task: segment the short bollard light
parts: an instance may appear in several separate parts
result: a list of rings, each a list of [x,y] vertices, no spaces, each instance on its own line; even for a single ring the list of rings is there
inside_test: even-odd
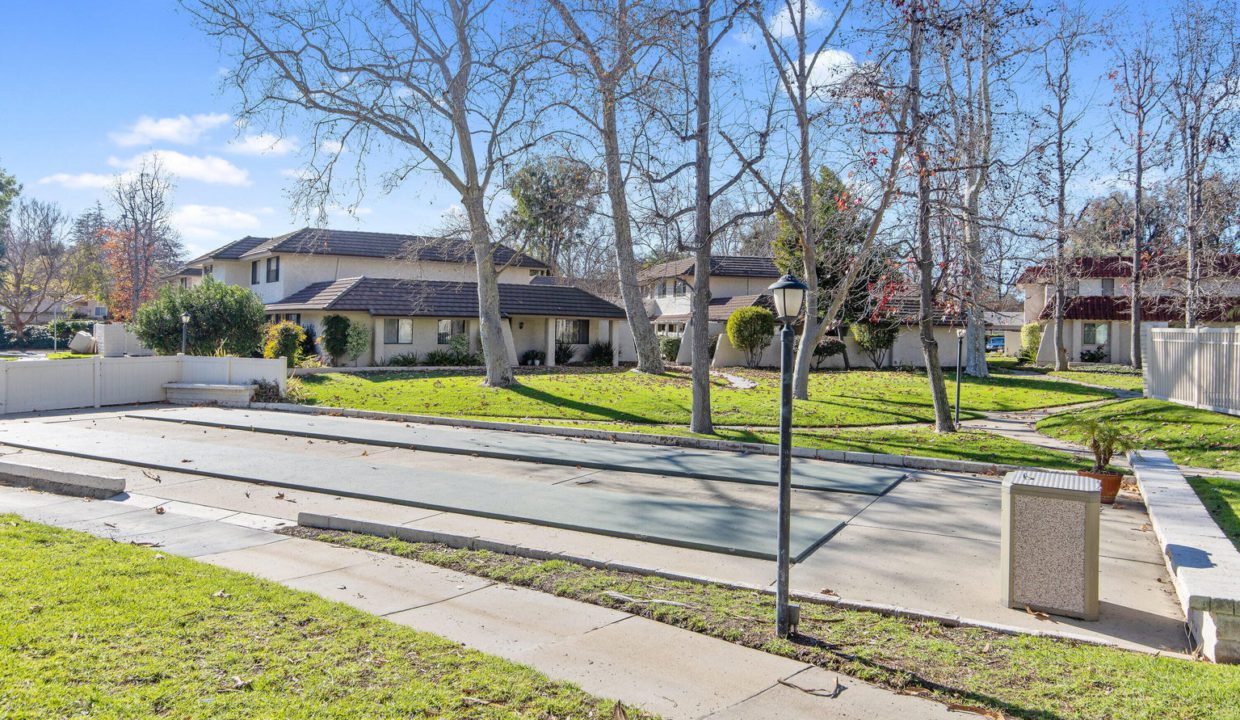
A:
[[[790,548],[791,448],[792,384],[794,323],[803,310],[807,286],[791,275],[786,274],[768,288],[772,293],[776,310],[775,314],[782,326],[780,337],[781,349],[781,370],[779,454],[778,514],[777,547],[776,628],[778,637],[787,637],[796,623],[799,609],[789,604]]]

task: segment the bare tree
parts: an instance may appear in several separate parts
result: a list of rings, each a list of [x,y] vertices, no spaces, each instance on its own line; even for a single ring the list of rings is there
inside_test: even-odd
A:
[[[620,290],[638,358],[638,371],[662,374],[664,367],[658,341],[647,313],[637,278],[637,264],[632,233],[633,225],[625,158],[634,149],[622,143],[622,118],[639,95],[649,92],[647,71],[658,64],[668,34],[679,32],[666,8],[656,0],[548,0],[566,31],[554,43],[565,51],[552,54],[560,66],[569,69],[569,76],[580,84],[588,100],[583,103],[568,102],[563,105],[590,130],[601,146],[613,228]]]
[[[118,176],[111,190],[111,198],[117,213],[114,229],[126,238],[123,243],[113,245],[111,263],[114,272],[121,276],[113,278],[117,286],[127,292],[128,297],[118,299],[129,306],[120,310],[131,315],[150,296],[159,277],[168,271],[181,255],[182,245],[171,223],[173,183],[156,154],[145,159],[135,173]]]
[[[309,0],[186,0],[187,6],[207,32],[233,51],[235,63],[228,80],[242,92],[240,115],[244,118],[273,115],[282,123],[291,114],[312,118],[316,149],[301,190],[303,202],[317,202],[321,213],[338,185],[333,173],[345,150],[358,153],[357,175],[365,174],[362,158],[386,145],[396,166],[384,179],[389,191],[413,172],[430,169],[458,193],[469,222],[469,234],[476,266],[481,343],[485,361],[487,386],[507,386],[514,381],[503,339],[493,235],[486,207],[493,184],[509,160],[535,145],[540,86],[533,74],[537,56],[523,39],[506,34],[503,8],[490,0],[383,0],[367,6]]]
[[[39,313],[47,311],[50,306],[65,299],[70,287],[66,272],[71,250],[68,240],[70,225],[69,218],[56,205],[35,200],[19,200],[10,219],[3,227],[4,264],[0,267],[0,304],[14,333],[20,336]]]
[[[856,67],[850,57],[833,47],[851,5],[849,0],[823,24],[824,10],[811,0],[778,0],[771,5],[752,2],[746,10],[778,80],[770,101],[770,111],[782,114],[758,129],[750,141],[724,133],[733,155],[747,169],[785,223],[796,228],[801,248],[801,278],[808,288],[805,300],[806,313],[798,342],[793,379],[793,394],[796,399],[808,399],[809,372],[815,365],[814,351],[828,328],[835,324],[854,284],[870,263],[876,237],[895,194],[906,143],[904,134],[890,130],[891,122],[902,123],[907,117],[907,96],[901,95],[894,100],[878,62],[868,70]],[[869,174],[876,191],[870,196],[869,223],[859,243],[834,247],[839,257],[822,258],[820,218],[816,171],[825,122],[841,100],[846,104],[872,102],[877,106],[865,117],[884,129],[873,134],[894,142],[864,149],[858,172]],[[788,152],[785,164],[760,162],[771,142],[769,128],[786,126]],[[829,288],[817,270],[826,261],[843,270],[833,275],[839,283]],[[836,125],[833,139],[841,139],[844,131]],[[862,202],[856,194],[848,199]]]
[[[1148,25],[1136,43],[1127,40],[1133,36],[1127,32],[1125,39],[1115,38],[1115,67],[1110,74],[1114,84],[1114,123],[1117,136],[1127,149],[1124,173],[1129,174],[1133,185],[1133,203],[1131,220],[1130,333],[1130,354],[1132,366],[1139,369],[1142,365],[1142,339],[1143,267],[1146,248],[1146,217],[1145,176],[1153,155],[1157,164],[1162,125],[1159,109],[1165,89],[1160,73],[1160,62],[1153,38],[1153,29]]]
[[[1040,112],[1041,117],[1050,127],[1050,134],[1045,144],[1050,152],[1042,156],[1042,197],[1052,209],[1049,221],[1054,249],[1054,283],[1055,295],[1053,335],[1056,351],[1056,370],[1068,370],[1069,360],[1063,335],[1069,276],[1068,257],[1068,233],[1072,220],[1068,206],[1069,184],[1093,149],[1093,137],[1080,126],[1089,103],[1079,101],[1074,73],[1082,56],[1093,44],[1101,29],[1082,7],[1060,4],[1056,9],[1049,39],[1043,48],[1042,59],[1039,69],[1048,98]]]
[[[1186,327],[1196,327],[1201,309],[1201,275],[1214,267],[1214,256],[1203,244],[1203,226],[1209,222],[1206,216],[1205,187],[1214,160],[1230,150],[1240,95],[1240,46],[1236,39],[1237,6],[1233,0],[1183,0],[1174,7],[1170,84],[1164,105],[1172,125],[1174,150],[1178,157],[1179,177],[1184,189],[1183,231],[1186,248],[1185,297],[1184,310]]]

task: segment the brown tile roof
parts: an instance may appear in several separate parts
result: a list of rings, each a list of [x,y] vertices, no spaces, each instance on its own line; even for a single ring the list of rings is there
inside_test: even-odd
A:
[[[223,260],[236,260],[257,246],[269,240],[268,238],[247,236],[239,240],[236,240],[189,261],[187,265],[216,259]]]
[[[1074,278],[1119,278],[1131,276],[1131,258],[1124,256],[1107,256],[1073,258],[1067,272],[1068,276]],[[1177,276],[1183,274],[1185,264],[1182,256],[1170,255],[1161,255],[1144,260],[1146,267],[1154,274]],[[1053,280],[1053,263],[1048,262],[1028,267],[1017,280],[1017,284],[1047,283]],[[1223,254],[1214,258],[1212,262],[1214,274],[1240,277],[1240,254]]]
[[[762,277],[777,278],[782,275],[775,266],[772,258],[756,256],[712,256],[711,261],[711,276],[747,277]],[[638,272],[638,280],[642,283],[650,282],[658,279],[693,275],[695,263],[692,257],[657,264]]]
[[[1125,296],[1081,296],[1068,299],[1064,313],[1065,319],[1093,321],[1127,321],[1131,319],[1129,298]],[[1142,302],[1142,320],[1152,322],[1170,322],[1184,319],[1183,299],[1175,297],[1145,298]],[[1201,320],[1207,322],[1222,322],[1240,319],[1240,298],[1216,298],[1204,303],[1200,316]],[[1043,309],[1040,319],[1047,320],[1054,318],[1054,303],[1048,303]]]
[[[773,309],[773,299],[768,295],[760,294],[724,297],[712,297],[709,304],[708,317],[710,321],[726,322],[735,310],[746,307],[759,306]],[[653,316],[651,320],[664,321],[673,321],[688,320],[691,315],[684,313]]]
[[[382,316],[478,317],[477,283],[467,282],[356,277],[329,282],[314,283],[288,297],[266,306],[271,311],[314,310],[359,311]],[[522,315],[621,319],[626,316],[621,308],[577,287],[507,283],[499,283],[500,311],[505,316]]]
[[[269,253],[294,254],[316,254],[384,258],[399,258],[414,261],[445,262],[474,262],[474,256],[471,244],[467,240],[398,234],[306,228],[265,240],[253,245],[238,257],[251,258]],[[546,270],[546,265],[540,261],[506,246],[498,245],[494,250],[495,264]]]

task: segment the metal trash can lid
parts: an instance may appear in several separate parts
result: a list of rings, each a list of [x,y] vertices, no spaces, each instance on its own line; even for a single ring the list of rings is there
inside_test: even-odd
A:
[[[1100,493],[1101,489],[1099,480],[1081,475],[1065,473],[1019,470],[1010,472],[1004,477],[1003,486],[1005,491],[1010,491],[1015,487],[1019,487],[1021,491],[1039,491],[1051,494]]]

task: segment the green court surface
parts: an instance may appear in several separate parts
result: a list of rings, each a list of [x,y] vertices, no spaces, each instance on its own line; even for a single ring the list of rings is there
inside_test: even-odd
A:
[[[125,433],[86,429],[56,424],[32,423],[0,427],[0,443],[15,447],[148,468],[206,476],[546,526],[755,558],[775,559],[776,513],[731,505],[684,501],[671,497],[612,491],[510,478],[385,465],[357,459],[330,458],[231,446],[212,440],[191,441],[162,438],[149,432]],[[805,514],[792,515],[791,549],[795,561],[803,560],[843,526],[835,519]]]
[[[408,424],[399,422],[242,409],[191,407],[129,413],[130,417],[215,427],[437,452],[691,478],[776,486],[778,482],[778,463],[775,455],[689,449],[602,440],[586,440],[527,433]],[[794,457],[792,471],[794,488],[881,496],[906,477],[902,470]]]

